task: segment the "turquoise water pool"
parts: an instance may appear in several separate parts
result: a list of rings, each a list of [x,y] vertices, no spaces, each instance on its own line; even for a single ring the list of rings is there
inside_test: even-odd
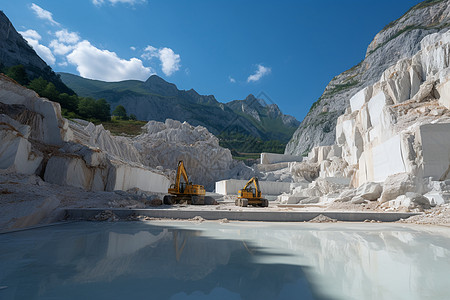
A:
[[[119,222],[113,223],[77,222],[0,235],[0,299],[264,299],[450,299],[450,232],[449,228],[409,226],[398,224],[364,224],[332,223],[328,224],[235,222],[222,224],[217,222]]]

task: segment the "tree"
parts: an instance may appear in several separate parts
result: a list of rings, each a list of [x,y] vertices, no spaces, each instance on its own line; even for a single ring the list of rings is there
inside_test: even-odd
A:
[[[137,120],[137,119],[136,115],[132,114],[130,114],[129,119],[132,120]]]
[[[42,95],[48,84],[48,82],[44,79],[41,77],[40,77],[32,80],[28,86],[28,88],[32,89],[33,90],[40,95]]]
[[[102,121],[106,121],[110,119],[110,104],[104,99],[100,99],[96,101],[95,106],[95,117]]]
[[[78,111],[79,115],[85,118],[92,119],[90,118],[95,118],[96,107],[96,103],[95,99],[88,97],[84,98],[80,98],[78,105]]]
[[[79,101],[78,96],[74,95],[68,95],[67,93],[63,93],[59,95],[59,102],[61,105],[61,107],[66,109],[70,112],[76,112],[78,108],[78,103]]]
[[[13,79],[22,85],[25,85],[29,83],[29,79],[26,73],[25,69],[23,65],[18,65],[14,66],[11,66],[11,67],[7,69],[6,74],[9,77]]]
[[[50,100],[55,102],[59,102],[59,91],[58,91],[53,83],[49,82],[46,87],[42,92],[40,95]]]
[[[109,120],[110,116],[110,104],[105,101],[107,100],[102,99],[96,100],[90,97],[80,98],[78,104],[78,111],[79,115],[85,118],[90,119],[97,119],[103,121]]]
[[[128,119],[127,115],[126,110],[123,105],[118,105],[114,110],[112,113],[113,116],[116,116],[123,120],[127,120]]]

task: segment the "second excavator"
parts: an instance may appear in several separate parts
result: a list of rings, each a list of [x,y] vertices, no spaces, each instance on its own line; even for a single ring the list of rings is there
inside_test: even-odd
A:
[[[184,164],[182,160],[178,161],[178,165],[175,183],[171,185],[167,192],[171,195],[164,196],[163,200],[164,204],[168,204],[168,205],[184,203],[187,204],[201,205],[205,205],[217,204],[214,198],[209,196],[205,196],[206,192],[203,185],[192,184],[189,180]]]
[[[268,200],[262,197],[258,179],[257,177],[252,177],[246,184],[243,189],[238,191],[238,197],[234,203],[238,206],[245,207],[249,205],[255,206],[268,207]],[[252,182],[255,188],[251,187]]]

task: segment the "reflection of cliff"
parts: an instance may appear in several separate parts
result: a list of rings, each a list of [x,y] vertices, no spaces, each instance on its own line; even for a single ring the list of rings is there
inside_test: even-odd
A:
[[[240,240],[232,240],[226,239],[214,240],[204,236],[201,231],[170,229],[164,229],[140,223],[96,224],[88,228],[92,223],[78,223],[71,230],[69,225],[64,225],[69,229],[50,235],[35,248],[21,247],[17,249],[18,260],[28,260],[27,264],[16,264],[15,269],[3,278],[0,272],[0,283],[8,282],[9,290],[14,290],[23,298],[34,298],[37,294],[43,297],[53,297],[63,294],[65,299],[96,298],[138,298],[167,299],[174,295],[191,295],[199,292],[208,295],[219,290],[236,293],[243,299],[274,299],[289,286],[289,290],[312,299],[312,293],[300,266],[280,264],[262,264],[254,263],[254,258],[265,253],[250,243],[244,243]],[[37,229],[34,234],[39,234]]]
[[[341,295],[345,299],[444,299],[442,291],[450,292],[450,281],[447,274],[450,269],[450,232],[439,234],[393,225],[358,224],[357,226],[334,224],[321,226],[305,225],[299,230],[271,230],[261,229],[257,239],[278,248],[287,249],[293,253],[302,254],[294,259],[288,258],[293,263],[312,267],[307,269],[306,275],[315,288],[325,295],[332,296]]]
[[[161,299],[192,297],[210,297],[228,299],[239,296],[243,299],[277,299],[284,295],[288,298],[317,299],[321,297],[329,299],[445,299],[450,292],[448,273],[450,266],[450,232],[421,231],[395,224],[307,224],[285,225],[252,223],[246,224],[239,223],[223,225],[216,223],[197,224],[185,223],[175,223],[176,227],[159,227],[141,223],[78,223],[26,231],[0,237],[0,285],[8,286],[7,290],[0,290],[0,297],[30,299],[39,297],[74,299],[146,298]]]

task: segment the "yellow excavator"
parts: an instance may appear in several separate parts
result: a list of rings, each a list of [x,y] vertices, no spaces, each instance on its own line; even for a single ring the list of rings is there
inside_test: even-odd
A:
[[[217,204],[214,198],[205,195],[205,189],[203,185],[199,185],[193,184],[189,180],[184,164],[182,160],[178,161],[178,165],[175,183],[171,185],[167,192],[171,195],[164,196],[163,203],[168,205],[184,203],[189,204],[199,205],[208,204]]]
[[[252,177],[246,184],[243,189],[238,191],[238,197],[235,201],[236,206],[246,207],[249,205],[255,206],[268,207],[268,200],[262,197],[258,179],[257,177]],[[255,188],[251,187],[252,182]]]

